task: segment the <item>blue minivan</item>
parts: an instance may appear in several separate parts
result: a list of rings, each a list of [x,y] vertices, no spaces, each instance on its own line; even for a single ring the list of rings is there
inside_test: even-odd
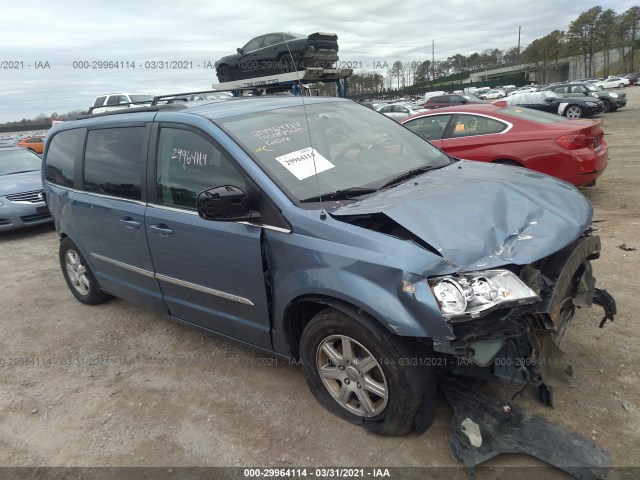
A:
[[[59,256],[63,275],[73,295],[84,304],[96,304],[115,296],[143,305],[160,314],[301,363],[308,383],[316,398],[331,412],[380,434],[397,435],[428,428],[435,416],[437,372],[506,380],[511,385],[533,384],[544,390],[562,383],[567,374],[558,351],[566,328],[577,308],[600,304],[611,319],[616,307],[611,296],[596,288],[590,261],[599,257],[600,240],[591,233],[592,206],[576,188],[557,179],[521,168],[453,159],[395,121],[349,100],[276,95],[135,108],[86,117],[55,126],[48,136],[44,154],[43,178],[46,197],[60,240]]]

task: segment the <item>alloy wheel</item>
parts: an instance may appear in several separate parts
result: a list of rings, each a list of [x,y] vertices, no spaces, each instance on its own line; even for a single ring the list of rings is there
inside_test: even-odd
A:
[[[352,338],[344,335],[332,335],[327,337],[319,344],[316,354],[316,367],[324,385],[339,405],[354,414],[363,417],[373,417],[383,412],[387,404],[389,392],[386,378],[381,366],[371,353],[361,344]]]

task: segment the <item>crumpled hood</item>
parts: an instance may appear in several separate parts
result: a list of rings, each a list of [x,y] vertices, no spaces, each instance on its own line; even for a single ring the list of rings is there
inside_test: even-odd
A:
[[[449,166],[429,172],[393,188],[331,212],[333,216],[383,213],[429,244],[448,260],[460,266],[462,270],[475,270],[492,268],[511,263],[524,265],[545,257],[559,250],[580,236],[591,223],[592,207],[586,198],[573,186],[560,180],[525,169],[477,162],[461,161]]]
[[[40,171],[31,171],[33,172],[28,172],[16,174],[0,176],[0,196],[2,196],[39,190],[43,189],[42,180]]]

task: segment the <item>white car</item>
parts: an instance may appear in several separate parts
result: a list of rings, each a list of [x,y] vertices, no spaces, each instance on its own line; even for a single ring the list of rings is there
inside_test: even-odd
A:
[[[483,100],[488,99],[498,99],[502,98],[506,96],[505,92],[503,90],[495,89],[491,89],[490,91],[484,92],[480,94],[476,93],[476,96]]]
[[[89,113],[98,113],[125,108],[147,106],[151,105],[155,95],[145,94],[115,93],[98,96],[94,102],[93,106],[89,109]]]
[[[622,88],[630,85],[630,81],[626,78],[616,77],[609,77],[601,81],[597,81],[592,84],[601,90],[607,88]]]
[[[525,87],[521,87],[513,91],[507,93],[507,96],[511,96],[516,94],[525,93],[534,93],[538,91],[537,87],[526,86]]]

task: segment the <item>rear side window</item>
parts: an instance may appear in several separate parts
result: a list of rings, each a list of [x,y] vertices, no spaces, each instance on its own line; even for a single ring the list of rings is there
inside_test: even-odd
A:
[[[124,103],[129,103],[129,99],[126,96],[122,95],[113,95],[109,97],[107,101],[107,105],[118,105]]]
[[[142,171],[145,164],[144,149],[146,138],[145,127],[125,127],[94,130],[88,132],[84,170],[84,186],[86,191],[104,194],[128,199],[141,200],[141,185]]]
[[[46,157],[45,178],[48,181],[58,185],[74,187],[74,161],[76,153],[84,139],[85,129],[74,129],[60,132],[53,137],[50,143]]]
[[[454,126],[450,136],[453,138],[479,135],[494,134],[499,133],[508,128],[507,124],[497,120],[479,115],[464,114],[458,114],[455,119]]]

